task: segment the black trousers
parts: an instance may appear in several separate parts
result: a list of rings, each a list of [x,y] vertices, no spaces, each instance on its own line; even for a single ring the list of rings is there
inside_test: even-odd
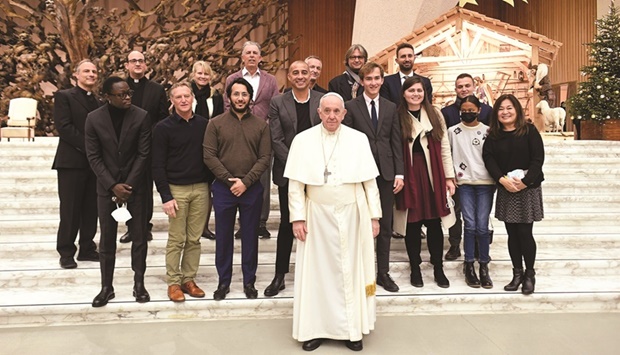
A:
[[[277,247],[276,256],[275,273],[284,274],[289,272],[290,257],[294,238],[292,227],[292,223],[290,223],[290,216],[288,204],[289,201],[288,196],[288,182],[282,186],[278,186],[278,193],[280,208],[280,221],[277,238]]]
[[[134,281],[139,282],[143,282],[146,269],[146,259],[148,247],[146,236],[146,200],[147,188],[140,191],[135,191],[132,195],[126,206],[133,217],[127,223],[132,232],[131,261],[132,269],[134,272]],[[112,286],[113,275],[117,245],[117,230],[118,224],[110,214],[118,207],[115,203],[111,201],[111,196],[97,196],[101,232],[100,245],[100,258],[102,282],[102,286]]]
[[[425,220],[412,223],[407,223],[405,241],[408,257],[409,255],[410,263],[412,269],[418,268],[422,261],[420,256],[421,250],[421,228],[424,224],[427,228],[427,242],[431,264],[435,267],[442,267],[442,261],[443,245],[444,241],[440,218],[435,218],[437,219]]]
[[[61,257],[73,257],[77,250],[75,241],[79,230],[80,236],[79,241],[80,253],[85,254],[96,250],[97,246],[93,240],[97,230],[97,208],[96,177],[90,168],[85,169],[57,169],[58,183],[58,192],[60,203],[59,209],[60,215],[60,221],[57,236],[57,250]]]
[[[389,272],[389,259],[392,234],[392,227],[394,196],[393,189],[394,181],[387,181],[379,175],[376,179],[379,192],[382,211],[382,217],[379,222],[380,226],[380,232],[376,239],[376,246],[377,268],[378,274],[384,274]]]

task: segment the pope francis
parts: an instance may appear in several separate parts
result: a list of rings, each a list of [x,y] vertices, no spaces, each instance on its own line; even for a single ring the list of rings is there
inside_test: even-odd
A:
[[[289,199],[290,219],[293,224],[293,232],[298,241],[296,255],[293,328],[293,339],[303,342],[303,350],[311,351],[319,347],[325,339],[344,340],[347,347],[356,351],[362,350],[362,336],[374,328],[375,318],[375,296],[374,237],[378,235],[381,212],[379,194],[375,179],[378,173],[366,135],[341,124],[346,112],[342,97],[334,92],[322,96],[318,110],[322,123],[297,135],[292,142],[284,174],[289,180]]]

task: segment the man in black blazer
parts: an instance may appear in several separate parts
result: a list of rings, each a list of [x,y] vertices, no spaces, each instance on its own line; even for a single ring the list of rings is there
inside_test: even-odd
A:
[[[288,197],[288,180],[283,176],[289,150],[294,137],[299,133],[321,122],[318,112],[319,102],[323,94],[310,89],[310,70],[308,64],[302,61],[295,61],[289,68],[287,77],[293,89],[273,98],[270,103],[270,110],[268,114],[272,145],[272,149],[274,153],[273,174],[273,181],[278,187],[280,210],[280,223],[278,233],[275,272],[275,276],[272,282],[264,291],[265,296],[274,296],[285,288],[284,277],[289,271],[290,255],[294,238],[291,224],[289,220]]]
[[[77,250],[75,243],[78,231],[80,232],[78,261],[99,261],[99,257],[94,240],[97,228],[96,178],[88,164],[85,149],[84,127],[88,113],[98,108],[102,103],[94,96],[93,92],[98,78],[96,66],[89,60],[82,60],[76,67],[74,75],[78,84],[70,89],[57,91],[54,95],[54,123],[59,135],[59,141],[52,169],[57,170],[58,182],[58,192],[60,203],[60,221],[57,236],[57,250],[60,256],[60,267],[68,269],[77,267],[74,257]]]
[[[328,85],[328,92],[335,92],[341,95],[345,102],[361,95],[364,90],[362,86],[359,71],[363,65],[368,61],[368,54],[365,48],[359,44],[353,44],[347,51],[345,55],[345,72],[342,74],[331,79]]]
[[[379,95],[384,76],[383,67],[373,62],[368,62],[359,71],[364,89],[363,95],[345,103],[347,112],[343,123],[366,134],[380,174],[376,179],[379,190],[383,215],[380,221],[380,230],[376,243],[377,265],[377,285],[383,286],[387,291],[396,292],[400,290],[389,274],[389,256],[392,233],[392,221],[394,197],[404,186],[404,171],[403,150],[400,123],[396,105]]]
[[[132,104],[147,111],[151,120],[151,127],[169,115],[168,108],[169,106],[167,96],[163,86],[145,77],[148,67],[143,54],[138,51],[132,51],[128,56],[128,60],[125,66],[128,73],[127,82],[130,88],[134,92],[131,101]],[[151,221],[153,213],[153,195],[152,191],[153,181],[151,167],[151,157],[148,158],[145,176],[145,184],[151,187],[151,193],[147,195],[147,212],[148,232],[147,236],[148,240],[152,240],[152,225]],[[120,238],[120,243],[127,243],[131,241],[131,229]]]
[[[101,292],[93,299],[92,307],[102,307],[115,297],[113,283],[116,247],[117,222],[110,214],[120,205],[125,204],[132,217],[127,223],[132,232],[131,265],[134,272],[134,283],[133,294],[137,302],[148,302],[150,297],[144,286],[144,276],[146,268],[147,243],[146,208],[146,195],[152,194],[152,188],[144,184],[144,177],[151,144],[151,122],[147,112],[131,104],[132,92],[124,79],[114,76],[107,79],[103,84],[103,92],[108,103],[88,115],[85,128],[86,140],[86,152],[89,163],[97,178],[97,201],[101,231],[100,246],[100,265],[102,284]]]
[[[398,106],[400,104],[402,95],[402,84],[407,77],[417,76],[421,78],[424,86],[424,90],[427,96],[427,98],[432,104],[432,86],[430,80],[427,78],[416,74],[413,69],[415,58],[415,54],[413,46],[408,43],[402,43],[397,47],[396,54],[396,61],[399,67],[399,72],[386,76],[381,89],[381,96],[393,102]]]

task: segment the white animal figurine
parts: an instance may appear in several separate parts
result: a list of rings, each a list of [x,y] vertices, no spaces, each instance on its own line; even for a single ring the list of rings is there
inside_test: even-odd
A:
[[[542,114],[545,119],[545,123],[546,131],[557,132],[562,132],[566,116],[566,112],[563,108],[559,107],[555,108],[550,108],[548,102],[545,100],[541,100],[535,107],[540,110]]]

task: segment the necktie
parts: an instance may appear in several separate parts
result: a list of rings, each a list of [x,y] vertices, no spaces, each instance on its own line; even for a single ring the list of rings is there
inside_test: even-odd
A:
[[[377,130],[378,122],[378,118],[376,109],[375,102],[374,100],[371,100],[371,120],[375,131]]]
[[[406,79],[412,77],[408,75],[404,75],[402,78],[402,82],[403,84]]]

